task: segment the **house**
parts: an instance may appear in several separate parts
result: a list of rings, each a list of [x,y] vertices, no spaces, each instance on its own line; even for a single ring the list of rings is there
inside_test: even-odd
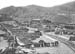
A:
[[[56,47],[60,44],[59,43],[58,41],[52,42],[48,43],[50,42],[46,42],[42,40],[38,41],[40,42],[33,42],[31,46],[30,47],[35,48],[46,47]],[[32,47],[32,46],[33,46],[34,47]]]
[[[39,48],[40,46],[40,44],[38,43],[33,43],[33,44],[35,48]]]
[[[51,47],[55,47],[55,42],[51,42]]]
[[[47,43],[43,40],[41,40],[39,41],[40,47],[50,47],[50,43]]]
[[[39,19],[32,19],[30,23],[31,24],[37,24],[41,23],[41,20]]]
[[[56,27],[55,25],[51,23],[51,24],[45,26],[44,28],[44,32],[54,32]]]
[[[34,35],[35,34],[41,36],[42,36],[42,33],[39,31],[35,31]]]
[[[41,28],[42,27],[41,22],[41,20],[39,19],[32,19],[30,23],[30,27],[35,28],[39,28],[40,27]]]
[[[74,35],[75,33],[75,29],[66,29],[66,31],[65,29],[63,33],[66,33],[68,35]]]
[[[65,24],[64,27],[68,33],[70,33],[75,32],[75,24]]]
[[[66,33],[66,29],[64,27],[60,26],[59,26],[55,28],[55,34],[59,34],[62,35]]]
[[[25,45],[29,47],[27,48],[35,48],[44,47],[44,43],[46,43],[42,40],[41,39],[38,43],[36,42],[31,43],[33,44],[29,44]]]
[[[51,24],[51,21],[47,19],[43,19],[42,22],[43,25],[47,25]]]
[[[38,31],[38,29],[36,28],[27,27],[27,29],[29,29],[28,33],[35,33],[33,32]]]
[[[58,46],[59,44],[59,42],[57,41],[55,41],[55,46]]]
[[[70,36],[69,41],[75,41],[75,37],[71,37]]]
[[[44,47],[50,47],[50,43],[44,43]]]

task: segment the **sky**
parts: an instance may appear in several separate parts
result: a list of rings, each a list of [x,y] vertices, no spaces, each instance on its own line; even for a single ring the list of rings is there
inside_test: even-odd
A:
[[[0,9],[8,6],[22,6],[33,5],[37,5],[46,7],[50,7],[63,4],[66,3],[74,1],[75,0],[0,0]]]

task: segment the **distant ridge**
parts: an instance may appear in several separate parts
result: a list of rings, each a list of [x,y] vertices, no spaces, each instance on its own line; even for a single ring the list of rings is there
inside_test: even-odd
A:
[[[14,16],[15,18],[14,19],[16,18],[16,19],[23,19],[24,21],[25,19],[32,19],[35,18],[36,19],[36,18],[45,19],[47,18],[47,19],[51,19],[53,22],[59,22],[59,19],[61,24],[61,21],[64,21],[62,22],[63,24],[64,22],[66,23],[75,23],[75,1],[64,4],[63,5],[55,6],[54,7],[41,7],[41,6],[37,6],[37,5],[29,5],[29,6],[26,6],[25,7],[23,6],[23,7],[14,7],[14,6],[7,7],[0,10],[0,14],[7,14],[11,16]],[[62,15],[62,17],[59,18],[59,17],[56,17],[56,16],[59,16]],[[64,20],[62,18],[64,18]],[[57,19],[57,21],[55,19]],[[67,21],[65,22],[65,20]],[[67,18],[66,17],[67,17]],[[62,20],[61,20],[62,19]]]

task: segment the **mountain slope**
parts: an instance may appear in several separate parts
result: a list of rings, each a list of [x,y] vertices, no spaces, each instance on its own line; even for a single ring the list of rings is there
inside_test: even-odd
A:
[[[40,19],[44,19],[45,18],[45,19],[47,18],[47,19],[51,19],[53,22],[59,22],[60,21],[60,23],[62,22],[62,23],[64,23],[64,20],[67,21],[67,23],[74,23],[74,18],[75,17],[74,14],[75,14],[75,2],[70,2],[71,3],[63,4],[64,5],[54,6],[54,7],[41,7],[41,6],[36,6],[36,5],[29,5],[29,6],[25,6],[25,7],[14,7],[14,6],[7,7],[0,10],[0,14],[7,14],[11,16],[11,15],[14,16],[14,20],[16,18],[17,21],[18,19],[23,19],[23,20],[26,20],[27,19],[29,20],[29,19],[32,19],[32,18],[40,18]],[[63,15],[63,16],[60,16],[60,15]],[[59,18],[61,18],[62,20],[61,20]],[[64,16],[66,16],[65,18]],[[64,19],[62,19],[63,17]],[[56,21],[57,18],[57,21]],[[54,18],[52,19],[52,18]],[[56,16],[57,16],[57,17]],[[67,17],[67,18],[66,18]],[[59,19],[59,20],[58,19]]]

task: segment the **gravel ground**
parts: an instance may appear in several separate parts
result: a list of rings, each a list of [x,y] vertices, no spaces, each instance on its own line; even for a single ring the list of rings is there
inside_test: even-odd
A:
[[[41,53],[48,52],[51,54],[75,54],[69,47],[64,44],[60,42],[58,47],[50,47],[38,48],[34,48],[37,50],[35,51]],[[34,42],[38,42],[39,40],[43,40],[47,42],[51,42],[53,41],[49,39],[44,37],[45,36],[41,36],[41,37],[33,41]]]
[[[0,49],[4,49],[2,50],[7,49],[5,48],[9,46],[8,45],[7,40],[4,40],[0,42]]]
[[[40,48],[36,48],[36,52],[42,53],[47,52],[49,52],[51,54],[75,54],[73,51],[64,44],[62,43],[60,43],[59,47],[52,47]]]

